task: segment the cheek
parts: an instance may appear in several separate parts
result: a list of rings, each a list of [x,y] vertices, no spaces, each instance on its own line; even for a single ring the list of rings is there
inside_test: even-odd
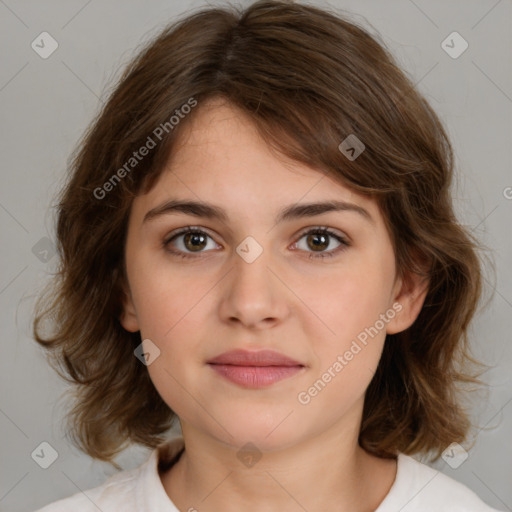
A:
[[[206,279],[199,278],[193,270],[186,271],[170,264],[164,256],[156,258],[149,253],[147,255],[142,252],[134,257],[132,261],[127,261],[128,270],[131,274],[131,288],[142,336],[153,337],[163,342],[167,334],[183,321],[189,314],[193,313],[194,307],[207,292],[210,286]]]
[[[167,284],[164,279],[140,279],[139,303],[137,307],[142,339],[149,338],[159,349],[159,356],[147,369],[150,377],[157,391],[167,405],[184,420],[195,422],[201,421],[201,408],[196,407],[196,399],[200,404],[209,401],[202,394],[202,388],[197,383],[197,370],[204,365],[205,351],[204,343],[212,333],[205,332],[204,323],[205,316],[212,314],[205,310],[208,300],[201,301],[212,286],[206,283],[190,285],[191,281],[180,278],[169,279]]]
[[[141,266],[139,271],[135,273],[133,291],[142,339],[149,339],[159,348],[160,356],[148,369],[151,377],[159,392],[168,403],[183,392],[178,383],[193,382],[194,378],[193,371],[197,371],[197,367],[203,365],[206,354],[205,346],[212,340],[212,333],[204,321],[211,318],[214,313],[211,297],[215,292],[213,288],[219,279],[200,277],[192,270],[186,272],[182,270],[170,272],[169,267],[151,265]]]
[[[324,415],[327,422],[331,421],[347,412],[364,394],[373,377],[379,363],[386,336],[385,324],[381,319],[381,314],[386,314],[388,293],[387,284],[378,273],[354,272],[347,274],[335,282],[331,281],[325,283],[323,298],[317,300],[315,307],[321,312],[322,326],[316,318],[306,325],[306,336],[311,340],[315,340],[313,348],[315,360],[310,379],[302,389],[302,402],[298,395],[298,402],[307,416]]]
[[[303,327],[309,335],[311,339],[320,338],[319,349],[331,353],[337,350],[341,350],[367,328],[373,326],[380,317],[389,307],[388,301],[392,282],[392,274],[384,260],[378,261],[374,258],[370,261],[360,257],[359,260],[335,270],[323,277],[306,280],[302,279],[297,295],[301,297],[304,305],[304,320]]]

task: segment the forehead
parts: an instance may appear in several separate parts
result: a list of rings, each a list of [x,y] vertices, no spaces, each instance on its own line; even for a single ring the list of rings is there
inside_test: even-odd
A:
[[[229,215],[248,216],[268,214],[275,215],[285,205],[325,201],[345,201],[358,205],[368,211],[373,219],[377,219],[380,214],[374,200],[353,191],[322,171],[293,160],[272,150],[260,135],[254,123],[248,115],[223,99],[214,99],[199,105],[192,121],[182,127],[172,153],[156,183],[148,193],[136,200],[141,209],[153,208],[158,204],[171,198],[211,202],[222,206]]]

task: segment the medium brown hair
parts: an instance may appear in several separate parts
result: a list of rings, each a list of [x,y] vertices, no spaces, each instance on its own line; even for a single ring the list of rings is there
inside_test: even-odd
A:
[[[161,443],[176,417],[157,392],[144,365],[133,355],[141,340],[140,332],[129,333],[120,325],[123,287],[127,282],[124,259],[127,222],[133,198],[150,190],[172,152],[174,141],[206,100],[219,96],[249,114],[265,141],[278,152],[326,173],[354,191],[376,199],[392,241],[399,275],[421,273],[431,281],[421,312],[411,327],[400,333],[387,336],[379,366],[366,392],[359,444],[379,457],[393,457],[400,451],[407,454],[436,452],[436,460],[450,443],[464,441],[471,426],[458,386],[481,382],[469,372],[469,364],[480,364],[470,354],[467,332],[481,295],[482,277],[478,250],[483,247],[454,217],[450,190],[453,174],[453,152],[442,123],[379,38],[341,14],[298,3],[282,1],[259,1],[244,9],[233,6],[201,9],[164,28],[132,61],[70,159],[70,178],[59,196],[57,230],[60,266],[48,289],[37,302],[33,337],[48,350],[48,359],[60,376],[75,385],[74,407],[68,414],[68,432],[77,446],[94,458],[111,461],[130,441],[154,448]],[[352,133],[365,144],[364,152],[352,161],[338,147]],[[132,153],[148,143],[149,137],[158,144],[134,163]],[[46,320],[53,326],[52,333],[42,333]],[[169,120],[181,112],[179,122]],[[182,108],[197,101],[195,108]]]

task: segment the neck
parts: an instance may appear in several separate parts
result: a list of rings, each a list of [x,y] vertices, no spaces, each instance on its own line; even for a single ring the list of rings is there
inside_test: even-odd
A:
[[[396,459],[381,459],[370,454],[361,448],[357,443],[359,428],[343,429],[338,425],[283,450],[261,452],[255,457],[241,460],[238,448],[218,440],[188,424],[182,422],[182,430],[186,448],[178,461],[161,477],[164,488],[172,501],[180,510],[208,512],[222,510],[226,512],[243,510],[249,512],[262,511],[271,512],[315,510],[333,511],[346,510],[357,512],[374,512],[392,487],[396,474]]]

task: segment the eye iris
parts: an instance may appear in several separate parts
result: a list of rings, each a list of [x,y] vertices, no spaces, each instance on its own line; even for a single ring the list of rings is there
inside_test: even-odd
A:
[[[327,239],[327,235],[315,233],[317,234],[311,234],[307,237],[308,243],[312,240],[317,240],[321,237],[322,241],[323,242],[317,243],[317,241],[314,242],[312,248],[319,249],[324,249],[329,246]]]
[[[195,252],[203,248],[206,242],[206,238],[203,234],[197,233],[187,233],[184,237],[184,243],[187,249],[191,250]],[[190,241],[191,245],[188,245]]]

